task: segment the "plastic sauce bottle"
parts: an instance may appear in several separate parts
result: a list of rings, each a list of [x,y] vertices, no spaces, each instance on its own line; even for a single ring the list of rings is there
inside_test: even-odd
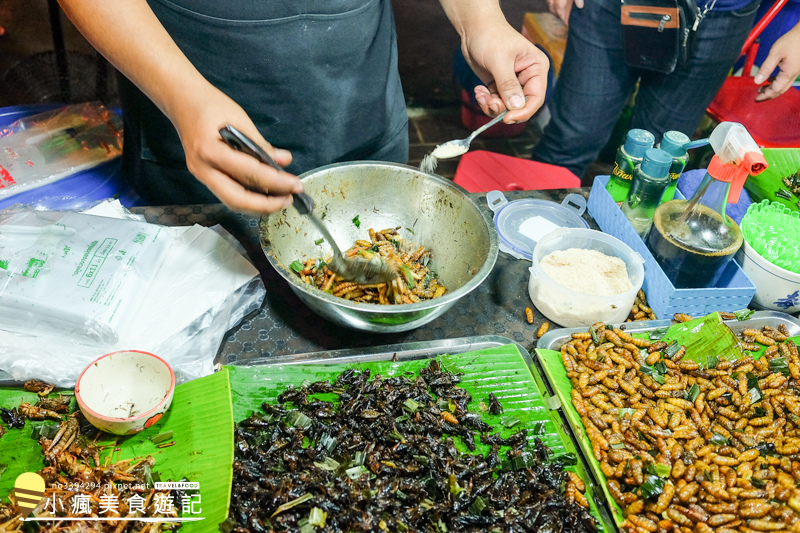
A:
[[[620,203],[626,199],[630,188],[634,169],[637,164],[641,163],[646,150],[653,147],[655,140],[654,135],[646,130],[638,129],[630,129],[627,135],[625,142],[617,151],[615,165],[606,188],[615,202]]]
[[[664,134],[659,147],[671,155],[672,159],[672,164],[669,172],[671,179],[662,197],[661,202],[665,202],[673,199],[679,178],[689,159],[689,156],[685,145],[690,142],[690,138],[682,132],[676,131],[669,131]]]
[[[656,260],[676,288],[696,288],[713,287],[730,260],[743,243],[743,236],[739,226],[725,213],[727,203],[737,203],[747,175],[757,175],[767,168],[767,163],[759,147],[741,124],[730,122],[723,122],[716,127],[710,137],[710,143],[715,152],[706,175],[695,193],[690,200],[675,199],[662,204],[655,210],[653,227],[645,242]]]
[[[621,206],[623,212],[640,237],[644,239],[652,226],[654,212],[660,203],[665,190],[671,182],[670,169],[673,162],[672,156],[664,150],[653,148],[646,150],[642,163],[636,166],[634,172],[628,196]]]

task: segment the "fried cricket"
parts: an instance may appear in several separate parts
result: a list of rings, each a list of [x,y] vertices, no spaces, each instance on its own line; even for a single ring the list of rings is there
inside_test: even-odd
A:
[[[472,397],[458,385],[459,375],[443,371],[435,359],[416,375],[372,376],[369,371],[346,370],[333,381],[308,382],[299,388],[290,387],[278,396],[278,404],[263,403],[262,410],[239,423],[236,429],[233,490],[228,521],[221,528],[226,532],[298,531],[310,522],[324,531],[461,532],[521,531],[588,533],[595,530],[580,477],[566,473],[559,460],[553,460],[539,438],[531,443],[523,429],[503,439],[467,407]],[[460,452],[457,442],[474,451],[478,439],[489,448],[486,454]],[[335,403],[313,399],[316,393],[336,394]],[[491,411],[500,412],[500,404],[490,397]]]
[[[29,392],[36,392],[39,396],[43,397],[47,395],[54,390],[54,385],[48,383],[43,381],[34,379],[30,379],[24,383],[24,389]]]
[[[93,440],[98,431],[88,423],[80,412],[68,413],[71,396],[60,396],[56,398],[43,398],[34,406],[23,402],[18,409],[2,409],[0,415],[9,426],[18,430],[25,427],[25,419],[62,418],[59,412],[67,414],[55,432],[46,437],[41,433],[39,439],[45,465],[37,472],[45,481],[44,496],[32,512],[41,533],[71,533],[86,531],[105,533],[155,533],[180,528],[180,523],[171,521],[182,507],[185,494],[178,491],[158,490],[153,487],[153,468],[155,461],[152,456],[112,462],[113,452],[100,459],[100,449]],[[30,531],[30,522],[24,522],[13,496],[9,495],[10,503],[0,502],[0,533]],[[164,520],[140,522],[139,518],[150,520],[157,518]],[[114,518],[126,518],[132,520],[119,521]],[[78,517],[79,521],[63,520]]]

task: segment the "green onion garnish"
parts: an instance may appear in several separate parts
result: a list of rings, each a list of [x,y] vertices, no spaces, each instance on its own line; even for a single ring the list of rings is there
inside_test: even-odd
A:
[[[363,475],[369,472],[366,467],[362,464],[345,470],[345,473],[350,479],[355,481]]]

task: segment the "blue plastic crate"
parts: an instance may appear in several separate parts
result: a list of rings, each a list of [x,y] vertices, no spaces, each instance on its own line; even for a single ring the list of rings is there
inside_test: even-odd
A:
[[[594,181],[587,205],[588,211],[603,231],[623,241],[644,258],[645,277],[643,286],[648,302],[658,318],[669,318],[675,313],[687,313],[691,315],[700,316],[716,311],[735,311],[748,307],[757,289],[735,260],[731,260],[714,288],[678,289],[672,284],[643,241],[638,235],[605,188],[610,176],[597,176]],[[684,198],[678,190],[675,198]]]

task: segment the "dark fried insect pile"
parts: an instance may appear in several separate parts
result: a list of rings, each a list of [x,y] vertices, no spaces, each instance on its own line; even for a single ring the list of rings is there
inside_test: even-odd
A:
[[[635,300],[628,318],[626,321],[630,322],[632,321],[655,320],[656,316],[652,309],[650,308],[644,291],[641,288],[637,293]]]
[[[466,407],[472,396],[459,386],[459,376],[442,370],[435,359],[416,376],[382,377],[351,369],[342,373],[332,382],[322,381],[289,388],[278,397],[278,405],[263,403],[263,413],[254,414],[237,425],[233,488],[229,518],[221,529],[238,533],[261,533],[269,531],[295,531],[314,526],[330,532],[369,531],[430,532],[467,531],[594,532],[595,522],[584,507],[583,481],[563,469],[563,463],[550,457],[547,447],[538,439],[532,447],[522,430],[504,439]],[[491,447],[486,455],[463,453],[456,448],[457,439],[474,451],[476,439]],[[315,393],[337,398],[334,402],[316,400]],[[502,409],[494,398],[493,410]]]
[[[781,196],[787,199],[791,199],[791,195],[787,198],[785,193],[790,192],[796,196],[800,197],[800,172],[797,172],[789,176],[783,178],[782,181],[789,191],[784,190],[784,194],[782,195],[776,193],[776,196]]]

